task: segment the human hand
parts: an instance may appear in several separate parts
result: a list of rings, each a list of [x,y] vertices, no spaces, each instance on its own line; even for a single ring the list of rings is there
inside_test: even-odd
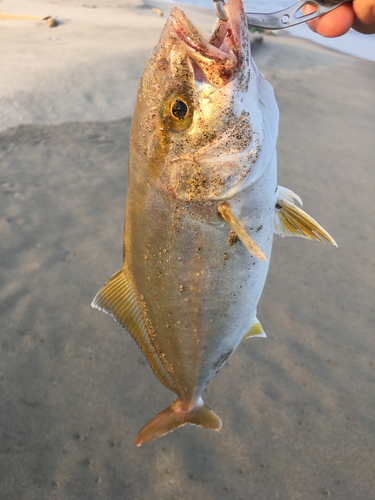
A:
[[[366,34],[370,34],[375,33],[375,0],[353,0],[353,2],[347,2],[330,12],[320,17],[315,18],[307,23],[311,30],[325,37],[337,37],[346,33],[351,27],[357,31]],[[316,10],[314,6],[307,4],[303,9],[304,14],[310,13]]]

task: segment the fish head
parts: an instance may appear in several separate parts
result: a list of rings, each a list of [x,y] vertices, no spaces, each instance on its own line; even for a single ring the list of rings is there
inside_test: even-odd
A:
[[[227,200],[259,179],[275,155],[278,121],[278,111],[272,88],[258,70],[251,56],[247,22],[242,0],[228,0],[226,5],[228,21],[217,20],[210,35],[197,28],[179,8],[173,7],[158,44],[146,63],[140,85],[133,119],[132,134],[135,146],[145,160],[146,176],[171,197],[186,201],[197,200]]]

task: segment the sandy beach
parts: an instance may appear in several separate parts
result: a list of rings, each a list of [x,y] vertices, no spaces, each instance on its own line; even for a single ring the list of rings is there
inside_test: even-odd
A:
[[[1,311],[0,368],[0,500],[222,500],[313,500],[329,497],[336,500],[373,500],[375,496],[375,366],[374,269],[375,214],[374,201],[375,63],[352,57],[282,33],[278,36],[252,35],[254,60],[274,87],[280,110],[280,130],[278,144],[279,184],[295,191],[303,199],[304,209],[336,239],[339,248],[295,238],[275,238],[270,271],[257,313],[268,338],[244,341],[209,385],[204,396],[224,423],[219,433],[189,425],[137,449],[133,443],[138,431],[148,420],[171,403],[175,397],[157,381],[137,345],[111,318],[89,307],[96,292],[122,264],[122,237],[125,206],[129,131],[138,82],[147,57],[157,41],[172,4],[144,3],[140,0],[75,0],[40,2],[2,0],[0,12],[55,17],[60,24],[48,29],[44,21],[0,20],[0,76],[0,307]],[[183,7],[189,18],[208,31],[216,18],[213,11]],[[163,10],[163,18],[152,12],[153,5]]]

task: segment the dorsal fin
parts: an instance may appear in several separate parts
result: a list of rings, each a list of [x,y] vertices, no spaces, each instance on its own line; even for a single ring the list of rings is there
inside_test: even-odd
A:
[[[154,348],[147,332],[141,312],[131,286],[131,281],[127,277],[123,268],[116,272],[97,294],[92,302],[91,306],[111,315],[119,324],[128,330],[143,352],[156,376],[167,388],[174,392],[179,393]]]
[[[258,319],[255,317],[254,321],[248,332],[246,333],[242,339],[243,340],[253,337],[261,337],[265,338],[267,336],[266,335]]]
[[[280,186],[278,188],[278,195],[275,208],[274,227],[274,232],[282,236],[296,236],[306,238],[310,240],[315,240],[324,242],[326,241],[337,247],[337,245],[335,241],[315,220],[294,204],[294,200],[298,201],[302,204],[301,200],[296,194],[289,190]]]

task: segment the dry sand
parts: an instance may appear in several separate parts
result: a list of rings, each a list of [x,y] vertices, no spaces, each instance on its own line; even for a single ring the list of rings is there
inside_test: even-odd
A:
[[[0,500],[141,500],[148,499],[313,500],[327,497],[343,500],[371,500],[375,499],[374,222],[374,63],[357,59],[287,36],[267,37],[253,49],[255,59],[275,89],[281,113],[279,153],[279,183],[296,191],[304,199],[306,211],[320,222],[338,242],[339,248],[299,239],[276,237],[270,270],[258,315],[269,338],[245,341],[207,388],[205,399],[224,421],[219,434],[189,425],[137,449],[133,440],[142,425],[173,401],[173,395],[156,380],[132,338],[109,317],[90,308],[90,301],[100,287],[121,265],[129,128],[138,79],[146,58],[157,39],[165,19],[136,3],[93,1],[98,8],[87,8],[72,0],[63,2],[1,2],[1,11],[57,16],[64,24],[49,30],[41,22],[1,21],[0,44],[1,49],[0,220],[1,337],[0,364]],[[208,29],[214,14],[186,9],[195,20]]]

